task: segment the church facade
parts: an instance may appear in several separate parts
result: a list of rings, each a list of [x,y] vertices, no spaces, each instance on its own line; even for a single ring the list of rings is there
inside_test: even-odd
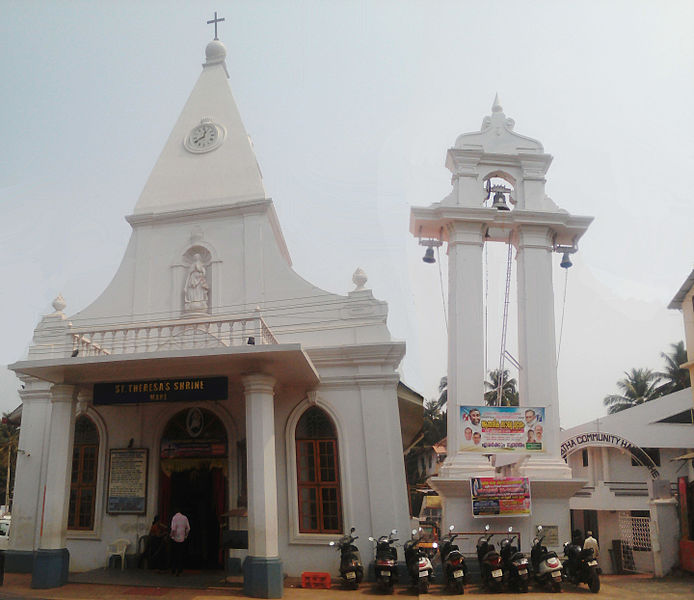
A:
[[[329,541],[356,526],[364,557],[370,554],[368,535],[410,529],[402,446],[421,424],[421,406],[398,399],[398,366],[405,353],[404,342],[394,341],[387,330],[387,305],[373,297],[360,270],[353,275],[355,290],[343,296],[322,291],[295,274],[272,201],[265,193],[260,170],[229,87],[224,45],[216,39],[207,46],[204,67],[128,221],[133,231],[119,270],[101,296],[81,312],[68,316],[61,296],[37,327],[27,358],[10,366],[23,381],[23,406],[8,569],[32,571],[34,587],[51,587],[65,583],[69,571],[82,571],[107,566],[108,545],[121,538],[129,544],[126,553],[135,555],[156,514],[165,524],[178,508],[190,518],[189,565],[204,568],[220,567],[230,555],[244,564],[245,590],[254,596],[281,597],[282,574],[298,576],[303,570],[337,572],[337,555],[326,550]]]

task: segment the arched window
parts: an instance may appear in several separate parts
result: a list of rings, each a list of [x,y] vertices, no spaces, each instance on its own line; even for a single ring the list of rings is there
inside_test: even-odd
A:
[[[94,524],[99,442],[99,435],[95,425],[87,416],[80,416],[76,419],[75,426],[70,495],[68,518],[68,529],[77,530],[93,530]]]
[[[338,533],[342,531],[341,516],[342,512],[338,465],[338,453],[337,438],[334,426],[327,414],[318,408],[312,407],[303,414],[296,427],[297,485],[298,491],[299,529],[300,533]]]

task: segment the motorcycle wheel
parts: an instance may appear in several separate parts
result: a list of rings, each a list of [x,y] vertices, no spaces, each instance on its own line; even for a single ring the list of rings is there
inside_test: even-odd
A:
[[[428,577],[421,577],[418,583],[418,590],[419,594],[427,594],[428,592],[429,586],[429,582]]]
[[[559,581],[552,581],[552,591],[555,592],[561,592],[562,590],[561,582]]]
[[[590,578],[588,583],[590,592],[594,593],[598,593],[600,589],[600,581],[598,572],[594,569],[591,573]]]
[[[459,594],[464,594],[464,581],[461,579],[457,579],[459,580],[454,580],[453,585],[454,590],[456,594],[461,595]]]
[[[526,580],[520,580],[518,584],[518,588],[521,593],[528,593],[528,581]]]

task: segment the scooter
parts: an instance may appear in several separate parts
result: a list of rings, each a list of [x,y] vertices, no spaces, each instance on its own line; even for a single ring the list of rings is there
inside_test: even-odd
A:
[[[489,591],[500,591],[503,583],[503,570],[500,556],[490,541],[494,534],[490,534],[485,537],[484,535],[479,538],[476,547],[478,560],[482,582]],[[487,523],[485,526],[485,532],[489,531],[490,527]]]
[[[397,582],[397,550],[394,546],[394,543],[399,540],[394,536],[397,535],[397,530],[393,529],[388,536],[384,535],[376,539],[370,535],[369,540],[376,543],[375,554],[375,572],[377,584],[384,593],[392,593],[394,584]]]
[[[500,545],[500,553],[502,561],[502,567],[506,574],[508,587],[522,593],[528,593],[529,575],[529,561],[525,554],[519,551],[519,546],[514,544],[514,538],[518,544],[519,540],[518,535],[512,535],[512,527],[509,527],[507,537],[503,539]]]
[[[541,545],[545,536],[541,535],[542,531],[542,526],[537,526],[537,533],[542,536],[534,538],[531,553],[531,562],[533,569],[536,582],[542,586],[551,586],[552,591],[557,592],[561,592],[562,574],[562,566],[556,552],[547,550],[546,546]]]
[[[359,536],[354,536],[355,528],[352,527],[349,534],[344,535],[337,541],[330,541],[330,546],[336,546],[340,553],[340,575],[344,586],[351,589],[358,589],[359,585],[363,579],[363,567],[360,556],[359,550],[353,543]]]
[[[564,554],[566,558],[563,563],[564,577],[571,583],[577,586],[583,583],[588,584],[589,590],[593,593],[598,593],[600,589],[600,582],[598,570],[598,562],[595,558],[593,548],[583,548],[578,544],[566,542],[564,545]]]
[[[449,528],[449,534],[441,539],[439,546],[439,553],[444,574],[448,588],[453,590],[458,594],[463,594],[468,570],[467,566],[464,561],[464,558],[457,545],[453,543],[458,534],[453,534],[454,528],[453,524]]]
[[[411,579],[411,584],[418,589],[418,593],[423,594],[428,593],[429,586],[433,579],[433,567],[431,561],[431,557],[438,547],[436,542],[431,543],[431,550],[425,549],[422,544],[422,528],[418,530],[412,530],[411,539],[405,543],[404,550],[407,569]]]

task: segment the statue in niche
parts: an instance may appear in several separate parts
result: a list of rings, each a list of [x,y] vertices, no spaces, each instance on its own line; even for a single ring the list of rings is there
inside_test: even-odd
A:
[[[200,254],[196,253],[193,257],[193,261],[191,265],[186,279],[184,292],[185,310],[189,312],[207,312],[208,308],[208,292],[209,288],[206,276],[206,270]]]

